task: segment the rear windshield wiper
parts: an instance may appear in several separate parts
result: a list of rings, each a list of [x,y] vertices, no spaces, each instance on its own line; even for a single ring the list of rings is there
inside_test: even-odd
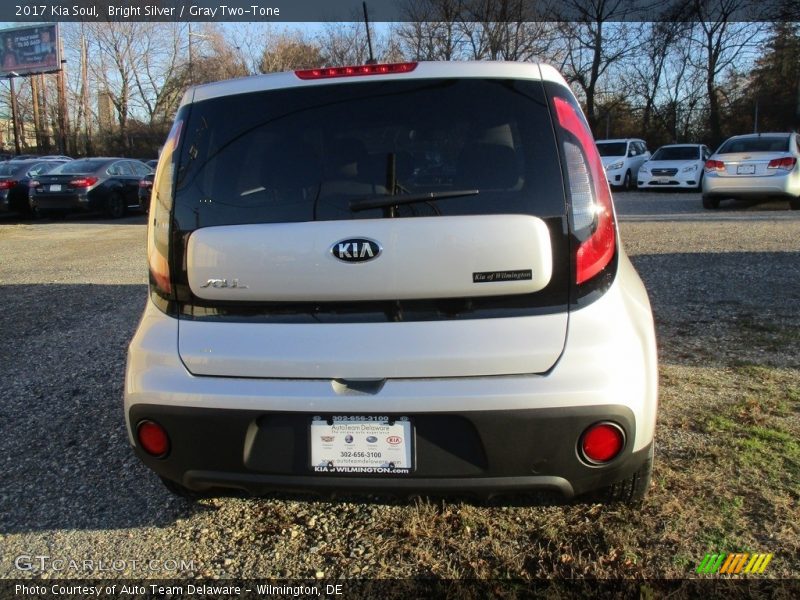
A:
[[[353,200],[349,204],[351,211],[356,212],[377,208],[382,208],[422,202],[427,202],[435,200],[471,196],[479,194],[479,189],[474,189],[470,190],[459,190],[392,195],[386,194]]]

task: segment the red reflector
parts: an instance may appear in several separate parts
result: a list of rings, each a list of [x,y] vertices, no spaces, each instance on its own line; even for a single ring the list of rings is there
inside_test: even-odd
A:
[[[602,463],[610,461],[620,453],[624,445],[624,437],[620,428],[614,424],[608,423],[598,423],[588,428],[583,434],[581,442],[581,450],[583,455],[589,462],[596,463]]]
[[[298,78],[306,80],[355,76],[405,73],[413,71],[417,66],[418,62],[406,62],[402,63],[393,63],[355,66],[335,67],[301,70],[296,70],[295,74]]]
[[[725,166],[724,162],[715,160],[708,159],[705,164],[705,169],[707,172],[712,171],[725,171]]]
[[[792,170],[797,163],[797,159],[794,157],[782,157],[784,158],[775,159],[771,160],[768,165],[768,169],[777,169]]]
[[[0,182],[0,189],[10,189],[15,186],[18,182],[11,180],[3,180],[1,181]]]
[[[93,185],[98,181],[98,177],[89,176],[91,177],[81,177],[73,179],[69,183],[72,187],[83,188],[87,188]]]
[[[157,457],[165,456],[169,449],[169,439],[165,430],[158,424],[152,421],[143,421],[138,425],[137,432],[138,440],[142,447],[147,453]]]

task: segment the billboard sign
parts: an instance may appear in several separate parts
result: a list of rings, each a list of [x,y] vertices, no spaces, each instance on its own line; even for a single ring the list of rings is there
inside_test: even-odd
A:
[[[0,30],[0,77],[16,76],[36,73],[57,71],[60,67],[60,62],[57,23]]]

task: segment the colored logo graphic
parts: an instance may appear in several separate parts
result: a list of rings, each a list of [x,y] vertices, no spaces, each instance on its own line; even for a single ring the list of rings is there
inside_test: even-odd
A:
[[[728,554],[723,553],[719,554],[706,554],[704,559],[697,568],[696,572],[703,574],[711,574],[715,573],[726,574],[753,573],[763,573],[773,557],[773,554],[754,554],[742,553]]]

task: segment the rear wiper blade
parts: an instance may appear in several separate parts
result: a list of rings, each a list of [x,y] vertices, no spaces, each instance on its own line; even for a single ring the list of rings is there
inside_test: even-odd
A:
[[[376,208],[381,208],[436,200],[478,195],[479,189],[473,189],[471,190],[458,190],[435,192],[429,192],[413,194],[388,195],[386,194],[353,200],[349,204],[351,211],[356,212]]]

